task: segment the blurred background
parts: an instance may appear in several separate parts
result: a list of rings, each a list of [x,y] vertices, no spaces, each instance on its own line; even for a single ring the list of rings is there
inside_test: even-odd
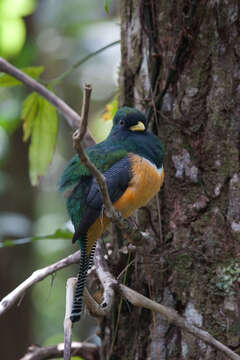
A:
[[[20,118],[21,108],[24,100],[29,93],[23,85],[15,87],[0,87],[0,298],[13,289],[35,270],[51,264],[77,250],[68,238],[47,239],[47,235],[53,234],[57,229],[64,228],[68,220],[63,195],[57,192],[57,182],[62,170],[73,154],[71,137],[72,130],[60,115],[56,151],[45,177],[41,178],[39,187],[33,187],[29,182],[28,143],[23,142],[22,124]],[[33,65],[43,65],[45,69],[40,80],[50,81],[69,69],[74,63],[108,44],[120,39],[119,10],[117,1],[113,1],[108,14],[104,8],[104,0],[0,0],[0,55],[18,67],[25,67]],[[27,347],[33,343],[43,346],[50,345],[63,341],[63,323],[65,307],[65,287],[66,279],[77,274],[78,265],[63,270],[39,283],[27,292],[19,304],[8,311],[0,320],[0,359],[13,360],[18,359],[27,351]],[[55,92],[71,106],[80,113],[82,101],[82,87],[85,82],[91,83],[93,87],[89,127],[94,138],[98,141],[104,139],[112,123],[104,121],[101,117],[107,104],[111,102],[117,94],[118,72],[120,61],[120,47],[118,43],[93,57],[73,71],[54,87]],[[75,325],[73,339],[80,340],[100,341],[95,334],[97,324],[92,320],[85,318],[81,325]],[[35,235],[42,235],[41,240],[33,240]],[[20,239],[13,243],[5,241]]]

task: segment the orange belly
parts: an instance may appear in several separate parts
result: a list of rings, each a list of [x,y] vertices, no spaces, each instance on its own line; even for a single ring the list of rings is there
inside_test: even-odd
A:
[[[163,183],[164,177],[164,171],[163,166],[161,169],[157,169],[151,162],[139,156],[134,154],[130,154],[130,159],[132,166],[131,171],[133,175],[128,187],[121,197],[114,204],[115,209],[120,212],[124,218],[129,216],[137,209],[147,204],[159,191]],[[102,235],[106,228],[109,223],[109,219],[104,215],[101,217],[99,217],[89,229],[88,233],[88,237],[87,252],[89,254],[93,245],[98,238]]]

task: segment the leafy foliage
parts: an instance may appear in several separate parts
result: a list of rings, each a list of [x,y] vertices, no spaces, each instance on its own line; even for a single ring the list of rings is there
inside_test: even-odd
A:
[[[30,177],[32,185],[37,185],[40,176],[44,175],[52,158],[55,147],[58,127],[58,122],[57,111],[51,104],[36,93],[33,93],[28,96],[23,105],[21,117],[23,120],[24,142],[31,136],[31,141],[29,149]]]
[[[0,87],[15,87],[13,86],[23,85],[23,83],[15,78],[9,75],[5,74],[0,74]],[[22,68],[21,71],[22,71],[29,76],[35,79],[37,79],[44,70],[44,67],[42,66],[29,66],[31,67]]]
[[[58,121],[57,112],[55,108],[42,97],[38,96],[38,105],[36,115],[32,125],[32,130],[31,143],[29,149],[30,175],[31,182],[33,185],[37,185],[39,177],[40,176],[44,175],[47,168],[52,158],[55,147],[56,142],[56,138],[58,126]]]

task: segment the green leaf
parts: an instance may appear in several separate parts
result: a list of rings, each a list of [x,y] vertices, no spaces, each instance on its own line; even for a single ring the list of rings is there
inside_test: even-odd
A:
[[[104,8],[107,13],[109,13],[109,8],[111,4],[111,1],[113,0],[104,0]]]
[[[37,185],[40,176],[44,175],[50,162],[52,158],[55,147],[56,142],[56,138],[58,126],[58,121],[57,112],[55,108],[47,101],[38,95],[38,105],[36,115],[36,117],[33,121],[32,126],[32,130],[31,143],[29,149],[30,174],[30,178],[32,185]]]
[[[29,243],[40,240],[46,240],[50,239],[54,240],[63,239],[72,239],[73,235],[69,230],[65,229],[57,229],[55,232],[55,233],[47,235],[40,236],[36,236],[19,239],[15,240],[11,240],[7,239],[1,242],[0,243],[0,248],[9,246],[20,245],[24,244]]]
[[[24,84],[23,83],[12,76],[7,74],[1,74],[0,72],[0,87],[11,87],[16,86]],[[44,67],[42,66],[34,66],[30,67],[26,67],[21,69],[22,72],[35,79],[38,79],[39,75],[44,71]]]
[[[32,132],[33,124],[35,118],[36,118],[38,110],[38,104],[39,96],[35,93],[31,93],[25,100],[23,104],[23,106],[21,114],[21,118],[23,121],[23,131],[24,135],[23,137],[23,141],[27,141]]]

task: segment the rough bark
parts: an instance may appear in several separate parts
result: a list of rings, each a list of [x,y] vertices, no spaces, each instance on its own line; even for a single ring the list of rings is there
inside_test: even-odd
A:
[[[240,354],[240,295],[239,280],[240,264],[238,259],[240,247],[240,184],[239,180],[240,138],[240,5],[238,0],[213,1],[121,0],[122,62],[120,78],[120,105],[135,106],[147,112],[151,127],[159,136],[165,147],[164,165],[166,174],[165,184],[159,195],[160,215],[154,199],[148,208],[139,211],[137,217],[140,227],[155,234],[155,240],[150,247],[136,249],[134,254],[127,254],[126,241],[116,233],[114,239],[120,250],[118,257],[114,250],[109,260],[116,275],[135,257],[134,265],[129,267],[126,279],[127,285],[159,302],[172,307],[194,324],[203,327],[219,340]],[[117,307],[112,319],[106,318],[102,327],[103,350],[102,359],[172,359],[212,359],[227,359],[222,354],[169,324],[159,315],[123,303]]]

